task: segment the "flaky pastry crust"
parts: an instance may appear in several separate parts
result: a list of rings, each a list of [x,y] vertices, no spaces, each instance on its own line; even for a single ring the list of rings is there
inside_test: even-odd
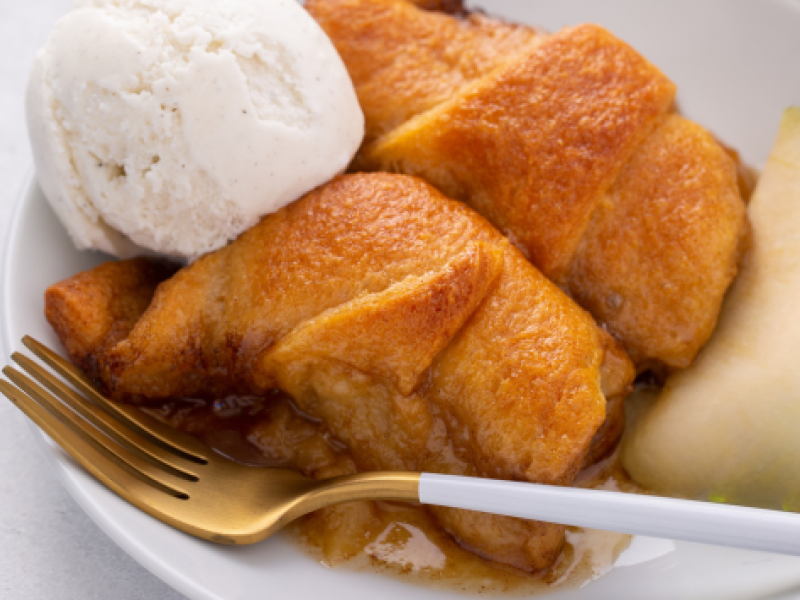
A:
[[[475,13],[456,16],[422,10],[404,0],[309,0],[306,6],[334,42],[350,72],[367,119],[368,136],[356,160],[355,169],[402,172],[423,177],[450,197],[465,201],[499,228],[539,269],[589,310],[627,348],[639,369],[687,368],[712,332],[725,291],[733,279],[748,236],[748,225],[733,158],[702,127],[674,114],[675,85],[632,48],[597,25],[578,25],[551,35]]]
[[[589,316],[541,274],[494,228],[466,206],[448,199],[418,178],[386,174],[342,176],[261,222],[228,247],[203,257],[154,288],[159,277],[146,261],[112,263],[54,285],[46,293],[47,316],[77,364],[85,366],[107,393],[117,400],[150,401],[177,396],[215,396],[233,393],[263,394],[275,386],[289,393],[305,412],[320,419],[348,447],[359,469],[419,470],[561,484],[572,483],[606,414],[606,398],[615,399],[627,393],[634,371],[625,353]],[[440,508],[435,511],[443,525],[463,543],[490,557],[530,571],[552,565],[563,542],[563,527]],[[117,305],[128,303],[132,287],[135,298],[153,297],[149,303],[136,301],[140,316],[118,315]],[[96,326],[81,328],[84,318],[96,314]]]

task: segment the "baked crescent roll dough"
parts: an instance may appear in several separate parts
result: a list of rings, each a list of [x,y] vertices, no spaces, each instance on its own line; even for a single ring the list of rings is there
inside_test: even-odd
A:
[[[580,25],[550,35],[476,14],[454,16],[423,10],[404,0],[308,0],[306,7],[332,39],[349,70],[366,117],[367,137],[355,162],[355,169],[393,171],[421,176],[451,197],[467,202],[502,231],[545,274],[573,296],[624,344],[639,367],[687,367],[712,332],[725,290],[732,281],[748,229],[734,161],[706,130],[671,112],[676,86],[634,50],[597,25]]]
[[[343,176],[266,219],[227,247],[202,258],[153,289],[166,276],[144,260],[110,263],[50,287],[46,294],[46,315],[71,355],[115,399],[144,402],[175,396],[216,396],[233,392],[261,394],[276,386],[290,393],[303,410],[323,420],[332,433],[347,445],[359,469],[422,470],[561,484],[572,482],[606,416],[606,398],[617,400],[627,392],[635,372],[625,352],[582,310],[537,271],[501,234],[465,205],[449,200],[418,178],[386,174]],[[439,508],[435,510],[444,526],[460,540],[485,555],[530,571],[552,565],[563,543],[563,527]]]

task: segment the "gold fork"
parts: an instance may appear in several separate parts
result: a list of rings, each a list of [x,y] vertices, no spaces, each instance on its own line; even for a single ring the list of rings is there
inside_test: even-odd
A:
[[[621,532],[800,555],[800,514],[625,493],[424,473],[394,472],[366,473],[313,481],[292,470],[249,467],[228,460],[185,433],[173,429],[130,406],[116,405],[99,394],[79,369],[28,336],[22,341],[32,352],[70,383],[72,387],[26,356],[15,352],[11,358],[39,383],[10,366],[2,371],[16,386],[0,379],[0,391],[95,477],[133,505],[177,529],[211,541],[227,544],[246,544],[260,541],[303,514],[335,503],[372,499],[412,501]]]
[[[311,511],[336,503],[367,499],[418,501],[419,473],[385,472],[350,475],[324,480],[312,480],[293,470],[249,467],[228,460],[186,433],[171,428],[131,406],[114,404],[98,393],[85,375],[67,361],[34,339],[26,336],[22,341],[34,354],[73,385],[73,389],[27,356],[15,352],[11,358],[39,383],[12,367],[5,367],[2,372],[16,385],[0,380],[0,390],[61,447],[101,482],[132,504],[156,518],[178,529],[207,540],[227,544],[248,544],[262,540],[293,520]]]

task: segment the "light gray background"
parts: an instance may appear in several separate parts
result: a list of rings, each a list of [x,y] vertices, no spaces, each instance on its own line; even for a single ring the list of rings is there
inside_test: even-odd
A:
[[[183,597],[152,575],[121,550],[99,529],[93,524],[57,481],[31,436],[24,416],[4,398],[0,396],[0,597],[4,600],[179,600]],[[25,127],[24,94],[29,66],[36,52],[44,43],[55,21],[72,7],[74,0],[0,0],[0,236],[0,253],[5,245],[6,231],[11,214],[25,176],[32,168],[32,158]]]

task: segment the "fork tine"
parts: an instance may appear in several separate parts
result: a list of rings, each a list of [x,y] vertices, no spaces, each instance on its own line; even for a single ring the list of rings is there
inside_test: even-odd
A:
[[[105,485],[134,505],[158,518],[163,514],[159,509],[162,498],[177,498],[184,499],[188,496],[176,490],[169,489],[154,481],[149,481],[142,475],[134,475],[114,457],[87,442],[77,433],[64,424],[20,390],[8,382],[0,379],[0,391],[7,397],[41,429],[74,459]]]
[[[34,354],[51,367],[103,410],[141,435],[150,439],[155,444],[184,458],[200,464],[206,464],[210,456],[209,450],[190,435],[171,428],[131,406],[116,405],[97,392],[93,384],[82,372],[60,356],[28,335],[21,340]]]
[[[4,367],[3,372],[21,390],[71,431],[115,463],[135,476],[146,478],[151,484],[166,492],[176,496],[188,496],[186,489],[180,489],[190,482],[185,479],[180,479],[156,467],[104,436],[27,376],[10,367]]]
[[[195,463],[180,459],[176,455],[161,448],[114,419],[90,402],[44,368],[26,356],[16,352],[11,355],[15,362],[64,403],[105,434],[152,464],[179,477],[196,481],[196,474],[192,471],[199,466]]]

